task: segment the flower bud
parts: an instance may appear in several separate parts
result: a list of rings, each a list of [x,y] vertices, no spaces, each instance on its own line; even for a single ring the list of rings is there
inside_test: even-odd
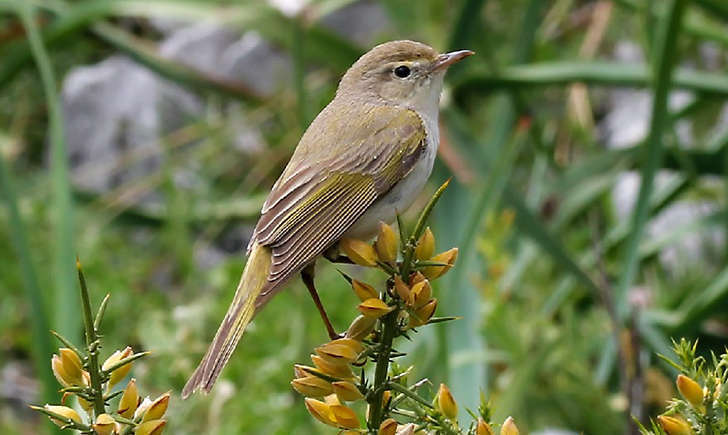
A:
[[[333,414],[335,420],[338,427],[349,429],[359,428],[360,424],[359,420],[356,414],[352,409],[345,405],[339,404],[331,405],[329,407]]]
[[[142,423],[136,426],[134,433],[136,435],[160,435],[163,431],[166,424],[166,420],[151,420]]]
[[[138,405],[136,410],[135,410],[133,418],[134,420],[139,419],[144,415],[151,405],[152,403],[151,399],[147,396],[138,404]]]
[[[347,364],[342,364],[334,363],[317,355],[311,355],[311,358],[314,364],[323,374],[340,379],[350,379],[354,377],[351,367]]]
[[[352,281],[352,287],[354,291],[357,296],[362,302],[368,299],[373,298],[378,298],[379,296],[378,292],[370,285],[354,279]]]
[[[669,435],[689,435],[693,434],[692,428],[690,426],[686,421],[681,418],[677,416],[669,416],[661,415],[657,417],[658,422],[664,431]]]
[[[677,387],[682,396],[694,407],[697,408],[702,406],[704,394],[703,390],[698,383],[689,377],[682,374],[679,374],[676,381]]]
[[[341,401],[356,401],[361,399],[364,397],[358,388],[352,382],[344,381],[338,381],[331,384],[333,391]]]
[[[300,394],[307,397],[322,397],[332,393],[333,389],[331,384],[323,379],[322,379],[313,375],[295,379],[291,382],[291,386]]]
[[[391,226],[383,222],[379,222],[379,232],[375,244],[375,248],[380,259],[384,262],[391,263],[396,261],[399,241],[398,235]]]
[[[398,295],[403,301],[408,301],[410,297],[410,289],[408,285],[403,281],[399,275],[395,275],[394,280],[394,287],[395,291]]]
[[[376,323],[376,318],[373,318],[362,315],[356,317],[349,327],[346,332],[346,338],[348,338],[359,341],[362,340],[372,332]]]
[[[64,387],[68,387],[72,386],[71,381],[63,366],[63,364],[60,356],[53,354],[51,361],[52,371],[55,377],[60,384]]]
[[[419,260],[428,260],[433,256],[435,247],[435,239],[433,234],[429,226],[428,226],[423,233],[417,242],[415,250],[415,257]]]
[[[482,417],[478,417],[476,429],[476,435],[494,435],[494,434],[491,427],[490,426]]]
[[[143,422],[154,420],[158,420],[162,418],[167,410],[170,398],[170,392],[167,392],[154,400],[144,414],[142,421]]]
[[[389,306],[384,302],[377,298],[370,298],[358,305],[358,310],[364,315],[368,317],[374,318],[378,318],[391,312],[395,308]]]
[[[327,425],[334,426],[338,426],[336,421],[332,410],[331,410],[329,405],[322,401],[310,398],[305,398],[305,404],[308,411],[313,417]]]
[[[114,419],[108,414],[105,413],[98,415],[95,422],[92,426],[96,434],[101,435],[110,435],[114,434],[116,427],[116,423]]]
[[[397,428],[397,421],[392,418],[388,418],[382,422],[378,430],[378,435],[395,435]]]
[[[519,430],[517,427],[513,418],[509,416],[504,422],[501,428],[501,435],[519,435]]]
[[[437,408],[443,415],[449,419],[454,419],[457,417],[458,411],[456,402],[449,389],[446,385],[441,383],[438,391],[437,398]]]
[[[342,249],[349,259],[360,266],[373,267],[377,265],[378,256],[374,248],[369,244],[361,240],[349,238],[343,238],[339,243],[339,247]]]
[[[429,281],[425,279],[413,285],[411,290],[410,297],[408,301],[409,305],[416,309],[422,307],[430,301],[432,294],[432,289]]]
[[[124,359],[133,355],[133,350],[128,346],[122,351],[117,350],[109,357],[106,360],[102,365],[102,370],[108,370]],[[114,370],[110,375],[107,388],[109,390],[119,382],[124,379],[131,369],[132,363],[130,362]]]
[[[414,315],[410,317],[410,326],[414,327],[421,326],[425,324],[431,319],[435,312],[437,305],[437,299],[432,298],[426,304],[419,308],[414,311]]]
[[[439,278],[452,268],[457,258],[458,252],[458,248],[453,248],[431,258],[429,261],[447,264],[444,266],[429,266],[422,269],[422,274],[430,280],[433,280]]]
[[[120,399],[117,412],[123,417],[129,419],[133,418],[139,402],[139,397],[135,379],[132,378],[128,383]]]
[[[81,424],[83,423],[81,418],[77,412],[71,408],[64,406],[53,405],[45,404],[44,409],[53,413],[61,416],[67,419],[73,420],[75,422]],[[67,424],[65,421],[60,420],[53,417],[50,417],[53,423],[61,427]]]

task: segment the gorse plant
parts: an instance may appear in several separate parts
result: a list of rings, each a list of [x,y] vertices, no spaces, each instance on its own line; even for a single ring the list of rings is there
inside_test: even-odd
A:
[[[162,433],[167,421],[163,419],[170,399],[170,392],[166,393],[153,400],[148,397],[141,399],[134,377],[129,381],[124,389],[113,391],[114,387],[127,377],[134,361],[147,355],[148,352],[134,353],[131,347],[115,351],[102,363],[99,358],[103,346],[100,327],[110,296],[106,295],[100,305],[96,316],[92,318],[89,294],[80,262],[76,261],[81,297],[86,342],[82,350],[72,344],[70,340],[57,333],[53,333],[66,347],[61,347],[51,360],[51,368],[55,377],[61,385],[63,394],[60,405],[30,406],[32,408],[49,416],[52,421],[62,428],[86,434],[113,435],[158,435]],[[75,409],[64,404],[68,398],[74,396],[85,413],[85,419]],[[117,401],[116,407],[111,405],[112,400]]]
[[[680,342],[673,342],[673,349],[678,359],[674,360],[661,355],[661,358],[680,372],[676,380],[676,385],[681,397],[672,399],[668,404],[666,412],[658,417],[656,422],[651,422],[651,429],[641,427],[641,434],[646,435],[689,435],[693,434],[716,435],[728,433],[728,351],[717,357],[712,351],[709,360],[696,354],[698,341],[692,342],[681,338]]]
[[[458,421],[458,406],[448,387],[443,383],[431,398],[421,393],[430,382],[426,379],[410,382],[409,375],[414,367],[403,367],[393,361],[406,355],[394,347],[395,339],[404,338],[411,339],[420,327],[457,319],[453,317],[435,317],[437,302],[430,283],[448,272],[457,260],[458,248],[453,248],[435,256],[435,236],[425,222],[448,183],[439,188],[421,214],[410,236],[402,235],[403,225],[399,223],[400,235],[389,225],[381,223],[376,241],[372,244],[356,239],[343,239],[339,247],[352,262],[361,266],[378,268],[388,275],[386,286],[381,292],[368,284],[352,278],[342,273],[361,302],[357,308],[361,314],[355,318],[343,336],[316,348],[311,358],[313,366],[295,365],[295,379],[290,383],[296,391],[305,396],[305,404],[310,414],[325,424],[342,429],[343,433],[413,434],[421,431],[446,434],[492,434],[489,406],[483,401],[477,413],[470,412],[474,419],[468,427],[460,427]],[[367,403],[366,424],[362,425],[354,409],[343,403],[362,401]],[[503,434],[517,434],[518,430],[511,418],[500,427]],[[373,376],[367,378],[366,367],[373,364]]]

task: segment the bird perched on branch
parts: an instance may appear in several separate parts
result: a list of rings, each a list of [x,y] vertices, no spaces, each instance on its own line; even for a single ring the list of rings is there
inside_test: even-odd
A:
[[[397,213],[407,209],[424,186],[431,172],[439,143],[438,110],[444,75],[449,66],[475,53],[464,50],[441,54],[425,44],[407,40],[389,42],[376,46],[356,61],[343,77],[333,100],[322,110],[303,135],[290,161],[268,196],[248,247],[248,259],[232,302],[207,352],[181,393],[185,398],[197,390],[210,391],[252,318],[292,278],[300,273],[332,338],[337,337],[314,287],[313,268],[314,261],[344,237],[369,238],[376,233],[379,222],[393,222]]]

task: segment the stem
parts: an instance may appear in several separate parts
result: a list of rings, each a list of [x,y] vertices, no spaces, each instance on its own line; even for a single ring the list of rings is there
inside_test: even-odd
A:
[[[103,397],[103,393],[99,371],[98,356],[99,345],[93,318],[91,313],[91,309],[88,291],[84,276],[82,270],[80,261],[77,258],[76,264],[81,290],[81,296],[83,308],[86,343],[88,351],[88,357],[87,366],[90,377],[91,384],[91,388],[93,392],[93,403],[96,416],[105,413],[105,407]]]
[[[396,309],[381,319],[382,325],[382,332],[379,352],[377,358],[374,383],[373,387],[376,393],[370,405],[370,416],[368,424],[371,433],[376,433],[384,418],[383,401],[384,388],[379,389],[379,387],[384,385],[387,380],[388,368],[393,340],[396,333],[397,327],[396,323],[399,310]]]

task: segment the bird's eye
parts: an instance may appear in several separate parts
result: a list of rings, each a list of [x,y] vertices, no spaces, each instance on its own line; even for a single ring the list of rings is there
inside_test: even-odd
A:
[[[402,65],[400,65],[394,69],[394,73],[397,77],[401,78],[405,78],[409,76],[411,72],[410,68],[406,66]]]

